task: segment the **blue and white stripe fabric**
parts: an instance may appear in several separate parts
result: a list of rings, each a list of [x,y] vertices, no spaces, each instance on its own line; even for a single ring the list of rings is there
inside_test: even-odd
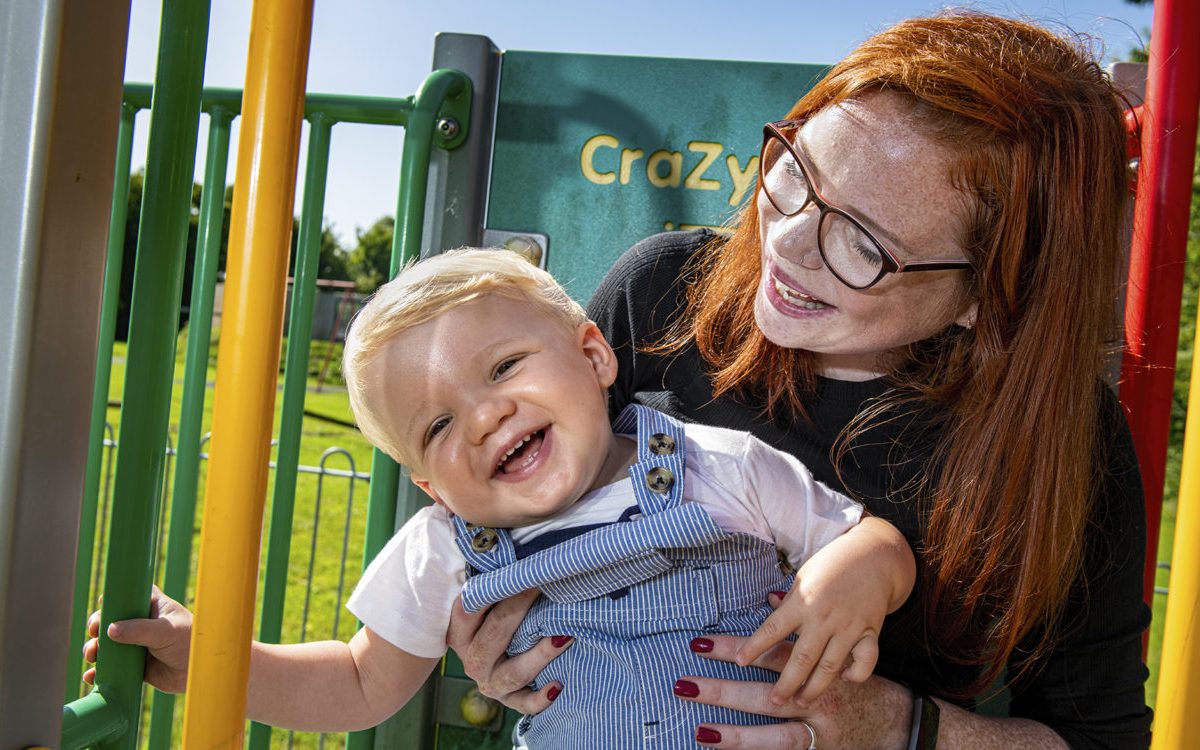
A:
[[[638,457],[629,471],[642,517],[595,529],[518,560],[507,532],[471,526],[456,518],[457,544],[476,573],[468,578],[461,593],[466,610],[477,611],[528,588],[539,587],[544,595],[535,602],[510,643],[509,654],[524,652],[548,635],[572,635],[577,641],[537,676],[534,689],[558,679],[565,688],[549,709],[519,721],[513,743],[530,748],[674,749],[696,747],[694,732],[698,723],[771,724],[773,719],[684,701],[673,695],[674,680],[687,675],[773,682],[773,672],[702,659],[688,649],[691,638],[706,633],[750,634],[772,611],[766,603],[767,592],[788,590],[792,580],[781,571],[775,546],[754,536],[721,530],[700,503],[683,503],[685,448],[684,426],[668,416],[639,405],[630,405],[618,419],[613,431],[637,434]]]

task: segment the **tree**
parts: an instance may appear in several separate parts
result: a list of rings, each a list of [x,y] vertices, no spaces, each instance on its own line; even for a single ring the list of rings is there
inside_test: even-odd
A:
[[[121,342],[128,339],[129,318],[134,279],[136,252],[144,183],[144,171],[139,171],[130,177],[123,251],[121,280],[117,311],[115,338]],[[193,183],[186,244],[180,320],[180,325],[186,323],[191,294],[190,281],[194,266],[201,191],[199,183]],[[225,239],[223,235],[222,242],[222,256],[224,252]],[[228,217],[228,201],[226,207],[226,225]]]
[[[318,278],[343,281],[352,280],[349,273],[347,252],[340,245],[330,226],[326,225],[321,234],[318,270]]]
[[[129,316],[145,172],[139,171],[131,176],[128,198],[121,283],[117,314],[116,339],[123,341],[128,338]],[[202,197],[202,185],[194,182],[192,190],[188,233],[185,252],[179,325],[183,326],[188,320],[195,263],[200,209]],[[345,251],[328,225],[321,232],[318,271],[319,278],[339,280],[352,280]],[[217,269],[224,272],[227,259],[233,186],[228,184],[224,189],[222,224]],[[289,269],[294,272],[298,232],[298,220],[294,219],[290,248]]]
[[[348,271],[360,293],[370,293],[389,278],[391,253],[394,230],[394,219],[390,217],[382,217],[366,230],[356,229],[357,246],[350,252],[348,260]]]

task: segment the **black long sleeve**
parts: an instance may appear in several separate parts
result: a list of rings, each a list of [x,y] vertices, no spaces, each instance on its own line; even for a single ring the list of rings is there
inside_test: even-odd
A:
[[[609,405],[614,414],[630,402],[644,403],[681,419],[744,430],[804,461],[819,480],[857,496],[871,512],[890,521],[920,550],[920,532],[914,501],[903,493],[914,476],[931,469],[917,419],[898,419],[861,437],[838,473],[831,460],[831,448],[838,435],[868,400],[888,390],[884,381],[851,382],[819,379],[807,420],[772,420],[763,413],[762,404],[726,393],[714,398],[704,362],[694,346],[670,355],[645,353],[641,347],[661,340],[685,302],[686,261],[712,234],[700,231],[664,233],[640,242],[621,257],[591,299],[589,312],[617,352],[620,367]],[[1084,572],[1074,585],[1054,648],[1027,679],[1011,686],[1010,715],[1030,718],[1049,725],[1075,748],[1136,748],[1149,746],[1150,710],[1145,706],[1143,684],[1147,673],[1141,657],[1141,638],[1150,616],[1141,596],[1145,525],[1141,485],[1132,443],[1119,405],[1106,389],[1103,434],[1109,438],[1107,463],[1096,469],[1100,492],[1087,529]],[[877,673],[934,695],[971,681],[971,668],[949,662],[926,647],[915,595],[885,622]]]

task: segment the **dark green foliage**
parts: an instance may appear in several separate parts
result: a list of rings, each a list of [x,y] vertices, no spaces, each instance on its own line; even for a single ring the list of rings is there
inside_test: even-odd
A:
[[[369,229],[356,231],[357,245],[349,254],[349,268],[359,293],[370,293],[390,277],[390,263],[395,222],[392,217],[383,217],[375,222]]]
[[[127,341],[130,302],[132,296],[133,280],[144,179],[144,171],[131,174],[127,208],[120,294],[117,313],[116,340]],[[194,182],[191,198],[180,315],[180,327],[187,323],[190,305],[203,186]],[[347,255],[330,228],[326,225],[321,234],[318,267],[318,278],[347,281],[353,278]],[[222,226],[218,264],[218,271],[223,273],[226,266],[233,188],[230,184],[224,189]],[[294,274],[298,236],[298,220],[294,220],[290,246],[289,273]]]

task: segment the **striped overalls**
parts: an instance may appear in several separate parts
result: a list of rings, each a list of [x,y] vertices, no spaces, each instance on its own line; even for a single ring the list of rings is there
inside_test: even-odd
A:
[[[723,532],[699,503],[683,503],[685,443],[683,425],[666,415],[636,404],[625,409],[614,426],[615,433],[637,433],[638,459],[629,470],[639,507],[631,520],[597,528],[520,559],[506,530],[472,526],[455,517],[458,544],[472,569],[461,594],[465,609],[475,612],[533,586],[543,591],[508,645],[510,655],[526,651],[547,635],[573,635],[577,641],[536,677],[535,689],[559,679],[564,689],[549,709],[519,721],[513,742],[532,748],[674,749],[695,747],[694,732],[699,723],[762,724],[775,720],[681,700],[673,695],[673,682],[682,676],[694,675],[774,682],[774,673],[703,659],[690,652],[689,639],[705,633],[750,634],[771,611],[766,601],[768,591],[787,591],[792,579],[781,571],[775,546],[748,534]]]

